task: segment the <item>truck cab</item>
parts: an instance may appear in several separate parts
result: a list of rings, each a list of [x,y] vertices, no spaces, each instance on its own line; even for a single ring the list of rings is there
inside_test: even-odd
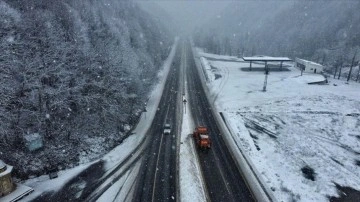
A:
[[[198,148],[203,149],[210,149],[211,147],[211,141],[209,135],[209,133],[207,127],[201,126],[199,126],[195,128],[193,135],[195,142],[198,147]]]
[[[211,143],[208,135],[202,134],[201,134],[199,138],[198,147],[202,149],[210,149],[211,147]]]

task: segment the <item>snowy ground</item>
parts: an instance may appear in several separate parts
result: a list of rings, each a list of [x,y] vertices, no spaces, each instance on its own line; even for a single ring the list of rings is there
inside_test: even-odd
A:
[[[134,185],[133,181],[134,182],[140,169],[141,161],[137,162],[133,169],[127,171],[125,175],[116,182],[100,196],[101,197],[97,199],[97,202],[121,201],[125,201],[128,199],[128,195],[130,191],[133,187],[130,185]]]
[[[141,115],[139,123],[132,132],[135,133],[130,136],[120,145],[115,148],[103,157],[102,159],[105,163],[105,169],[110,170],[120,164],[126,157],[130,155],[133,151],[143,140],[146,132],[150,126],[158,107],[168,73],[173,60],[178,42],[177,38],[171,51],[161,70],[158,75],[160,81],[154,88],[147,103],[147,111]],[[50,180],[47,174],[36,178],[25,181],[24,184],[31,187],[35,190],[32,194],[22,200],[23,201],[28,201],[36,197],[45,192],[56,191],[62,188],[67,182],[93,164],[98,161],[80,165],[71,169],[60,171],[58,174],[58,178]],[[119,184],[127,182],[131,179],[134,180],[133,176],[128,173],[118,181],[121,181],[113,186],[119,186]],[[111,197],[115,194],[109,189],[110,191],[105,192],[100,201],[108,196]],[[118,198],[124,197],[121,193],[116,192]],[[133,171],[138,170],[138,165],[134,166]]]
[[[204,190],[205,186],[204,186],[199,164],[197,160],[196,149],[191,135],[195,127],[193,121],[189,107],[189,103],[184,110],[181,133],[181,140],[179,157],[179,161],[180,189],[180,193],[181,201],[186,202],[199,202],[206,201],[206,195]]]
[[[262,92],[265,75],[263,71],[244,71],[240,68],[250,67],[248,63],[241,62],[241,59],[230,61],[228,57],[212,55],[210,60],[208,54],[203,53],[198,49],[202,66],[206,69],[208,85],[213,103],[218,111],[223,113],[237,144],[241,145],[263,179],[263,183],[269,187],[278,201],[328,201],[328,196],[338,196],[334,183],[360,190],[360,84],[353,82],[347,84],[342,80],[329,79],[329,85],[309,85],[308,82],[321,81],[325,78],[321,75],[307,74],[300,76],[300,71],[291,66],[287,68],[292,71],[270,72],[268,79],[267,92]],[[253,64],[253,67],[264,67],[259,64]]]
[[[94,162],[92,163],[91,163],[80,165],[71,169],[64,170],[59,172],[58,174],[59,178],[52,179],[50,180],[48,175],[44,175],[39,177],[27,180],[24,184],[27,186],[32,187],[35,191],[28,196],[19,201],[23,201],[25,202],[33,199],[42,194],[42,193],[54,191],[55,192],[59,190],[68,182],[75,176],[79,174],[95,162]]]

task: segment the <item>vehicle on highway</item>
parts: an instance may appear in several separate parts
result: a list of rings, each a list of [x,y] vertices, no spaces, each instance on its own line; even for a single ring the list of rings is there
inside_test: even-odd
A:
[[[167,124],[164,125],[164,129],[163,134],[170,134],[171,132],[171,125],[167,123]]]
[[[211,142],[208,131],[207,127],[203,126],[200,126],[196,127],[193,133],[193,135],[195,142],[198,147],[198,148],[203,149],[210,149],[211,147]]]

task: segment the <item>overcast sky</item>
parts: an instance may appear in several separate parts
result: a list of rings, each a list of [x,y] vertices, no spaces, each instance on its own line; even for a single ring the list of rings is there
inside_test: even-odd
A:
[[[164,9],[174,20],[176,24],[175,26],[181,31],[188,32],[193,30],[197,26],[205,23],[209,20],[214,17],[218,17],[222,10],[232,2],[228,1],[214,1],[196,0],[198,1],[191,0],[185,1],[187,0],[177,0],[173,1],[169,0],[168,1],[164,0],[150,1],[154,2]]]

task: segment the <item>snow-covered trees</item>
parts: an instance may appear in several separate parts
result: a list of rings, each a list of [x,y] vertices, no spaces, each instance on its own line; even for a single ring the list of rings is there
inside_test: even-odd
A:
[[[34,172],[41,170],[43,164],[48,163],[65,166],[79,158],[79,153],[94,153],[98,151],[90,151],[93,146],[102,142],[100,152],[108,150],[121,141],[127,127],[136,123],[137,118],[144,104],[147,94],[156,75],[156,71],[167,54],[171,42],[166,30],[139,9],[136,4],[130,1],[118,1],[114,0],[100,1],[83,0],[77,1],[8,1],[0,0],[0,97],[0,158],[16,166],[21,162],[25,165],[24,171],[32,166]],[[27,133],[39,133],[44,137],[45,149],[36,153],[28,154],[22,143],[22,136]],[[16,158],[12,158],[9,152],[16,151]],[[36,162],[31,158],[37,158]]]
[[[214,53],[219,50],[221,54],[243,55],[248,56],[256,54],[264,55],[297,57],[304,58],[321,63],[327,66],[333,66],[343,56],[344,66],[350,66],[354,52],[360,47],[360,15],[358,15],[360,4],[358,1],[271,1],[262,2],[253,1],[251,2],[238,2],[234,3],[226,10],[221,14],[221,18],[214,19],[204,26],[199,29],[194,38],[196,43]],[[358,56],[355,61],[359,60],[360,56]],[[230,49],[227,42],[230,41]]]

